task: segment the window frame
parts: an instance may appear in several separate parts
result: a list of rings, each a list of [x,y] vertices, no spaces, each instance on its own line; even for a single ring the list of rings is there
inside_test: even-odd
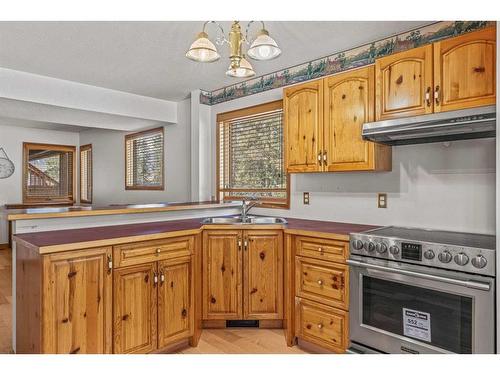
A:
[[[125,135],[124,140],[124,156],[125,164],[124,168],[125,172],[124,179],[125,190],[156,190],[160,191],[165,190],[165,142],[164,127],[158,127],[156,128],[150,129]],[[161,172],[161,185],[157,186],[136,185],[128,186],[127,183],[127,141],[132,138],[138,138],[138,137],[153,133],[161,133],[162,137],[162,141],[161,154],[162,166],[160,170]]]
[[[92,144],[87,144],[79,146],[79,198],[81,203],[91,204],[93,199],[93,151]],[[90,181],[90,188],[91,186],[89,197],[90,195],[90,199],[82,199],[82,190],[83,182],[81,177],[82,175],[82,152],[89,151],[90,149],[90,158],[88,162],[87,169],[87,180]]]
[[[221,192],[223,192],[227,189],[221,189],[220,184],[220,160],[221,156],[220,149],[220,127],[225,122],[237,119],[265,113],[278,110],[283,110],[283,100],[278,100],[269,102],[239,109],[222,113],[218,113],[216,117],[216,196],[218,202],[221,202]],[[258,199],[261,202],[258,207],[289,209],[290,207],[290,174],[286,173],[285,164],[286,151],[283,157],[284,169],[286,176],[286,200],[275,198]],[[270,191],[281,191],[284,189],[229,189],[233,191],[251,192]],[[243,200],[244,198],[236,196],[227,196],[223,201],[231,201]],[[285,124],[283,118],[283,134]]]
[[[23,157],[22,190],[22,197],[23,205],[50,205],[75,204],[77,178],[76,175],[77,172],[76,167],[76,146],[68,145],[51,144],[39,143],[23,142]],[[55,198],[38,198],[28,197],[27,192],[29,153],[30,150],[37,150],[60,151],[72,153],[72,189],[67,199]]]

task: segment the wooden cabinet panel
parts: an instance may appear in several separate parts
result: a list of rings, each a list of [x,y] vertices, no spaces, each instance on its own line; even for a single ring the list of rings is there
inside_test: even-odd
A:
[[[376,80],[376,119],[378,120],[419,115],[425,114],[433,112],[432,90],[433,84],[433,69],[432,62],[433,48],[431,44],[421,47],[398,53],[377,59],[375,64]]]
[[[192,275],[192,270],[193,264],[190,257],[186,257],[167,261],[159,262],[158,267],[159,278],[158,299],[158,348],[164,347],[180,339],[189,337],[193,334],[194,320],[194,307]]]
[[[288,172],[315,172],[322,170],[318,157],[322,149],[323,107],[323,84],[322,80],[317,80],[284,89],[284,113],[285,135],[285,159]]]
[[[113,334],[114,340],[114,353],[146,353],[157,349],[157,290],[156,286],[157,274],[156,269],[157,265],[156,262],[118,269],[114,271],[114,330]]]
[[[296,279],[295,283],[297,296],[306,298],[332,306],[347,310],[349,302],[348,298],[349,270],[346,265],[315,260],[300,257],[296,257]]]
[[[294,239],[295,242],[296,254],[301,256],[314,258],[318,259],[344,263],[348,256],[349,243],[347,242],[311,237],[299,236],[295,236]]]
[[[114,259],[116,267],[128,266],[143,263],[148,263],[168,259],[186,256],[190,256],[193,252],[194,246],[194,236],[183,236],[185,237],[180,237],[165,239],[138,242],[114,246],[113,250],[114,254]]]
[[[111,257],[111,248],[100,248],[43,256],[43,324],[42,333],[44,353],[111,353],[112,299],[112,281],[111,272],[108,268],[108,257]]]
[[[203,281],[203,304],[204,302],[203,315],[203,319],[242,319],[242,274],[241,276],[242,264],[241,244],[242,242],[242,231],[236,230],[208,230],[203,232]]]
[[[243,293],[244,299],[244,319],[282,319],[283,315],[283,231],[250,230],[244,232],[244,289]]]
[[[325,79],[324,97],[325,101],[324,106],[325,117],[324,122],[324,146],[325,158],[324,167],[326,171],[387,170],[391,170],[391,148],[371,142],[362,140],[362,128],[364,123],[374,121],[374,100],[375,96],[374,73],[374,67],[371,66],[338,74]]]
[[[296,331],[297,337],[313,343],[338,353],[344,353],[349,346],[348,339],[348,327],[349,321],[348,316],[349,312],[308,301],[297,297],[296,302]]]
[[[436,112],[460,109],[485,105],[493,105],[496,101],[496,28],[492,27],[434,43],[434,81],[437,97],[434,104]]]

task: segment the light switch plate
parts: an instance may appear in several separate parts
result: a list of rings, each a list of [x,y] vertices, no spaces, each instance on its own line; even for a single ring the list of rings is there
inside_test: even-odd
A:
[[[303,204],[305,205],[309,205],[310,203],[309,196],[309,192],[303,192]]]
[[[387,208],[387,194],[385,193],[378,193],[378,208]]]

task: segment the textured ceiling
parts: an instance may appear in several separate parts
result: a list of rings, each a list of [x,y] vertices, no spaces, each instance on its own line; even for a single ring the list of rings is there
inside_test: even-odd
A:
[[[169,100],[180,100],[186,98],[192,89],[212,90],[239,81],[225,76],[228,63],[228,46],[218,47],[222,57],[219,61],[209,64],[196,63],[186,59],[184,55],[195,36],[201,29],[202,22],[0,22],[0,67],[18,70]],[[276,39],[283,51],[279,58],[265,62],[251,61],[258,76],[392,35],[430,23],[417,21],[327,22],[269,22],[265,24],[272,37]],[[231,22],[222,22],[227,33]],[[213,36],[216,28],[209,28],[208,33]],[[243,30],[247,23],[242,21]]]

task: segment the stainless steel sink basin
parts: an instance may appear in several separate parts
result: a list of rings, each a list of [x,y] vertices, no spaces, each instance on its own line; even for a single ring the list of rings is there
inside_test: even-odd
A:
[[[248,216],[244,222],[241,216],[234,216],[232,217],[212,217],[203,219],[202,223],[205,224],[286,224],[287,222],[284,218],[271,217],[262,217]]]

